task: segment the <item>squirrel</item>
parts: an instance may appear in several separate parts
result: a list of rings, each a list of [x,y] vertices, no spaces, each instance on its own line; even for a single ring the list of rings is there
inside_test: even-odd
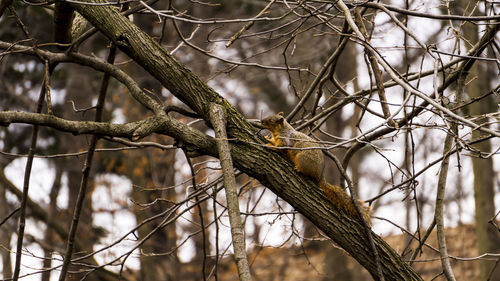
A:
[[[261,120],[261,125],[272,133],[272,138],[267,137],[269,142],[268,146],[279,147],[289,147],[295,149],[283,149],[289,159],[295,166],[295,170],[311,178],[322,190],[330,201],[334,204],[341,207],[349,213],[358,217],[358,213],[350,197],[345,190],[338,186],[327,183],[323,173],[324,167],[324,156],[319,143],[315,140],[307,135],[294,129],[285,119],[282,112],[269,116]],[[368,223],[370,223],[368,208],[361,206],[363,216]]]

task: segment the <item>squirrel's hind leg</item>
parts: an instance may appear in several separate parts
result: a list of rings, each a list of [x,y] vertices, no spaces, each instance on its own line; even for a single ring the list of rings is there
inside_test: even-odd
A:
[[[305,150],[297,153],[294,158],[295,169],[300,172],[307,176],[312,177],[317,184],[322,180],[323,176],[323,157],[320,150],[316,151]]]

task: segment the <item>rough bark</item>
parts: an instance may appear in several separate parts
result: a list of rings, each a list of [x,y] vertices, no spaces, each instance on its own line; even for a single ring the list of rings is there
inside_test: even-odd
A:
[[[494,200],[495,196],[494,185],[494,180],[496,176],[492,157],[484,158],[479,155],[475,155],[471,158],[474,177],[473,187],[474,191],[475,211],[475,223],[477,239],[477,248],[479,254],[488,253],[498,253],[500,250],[500,235],[493,225],[487,222],[494,216],[496,212]],[[484,65],[479,66],[477,64],[471,67],[470,71],[462,73],[466,81],[472,77],[476,77],[476,80],[466,84],[465,89],[470,99],[474,99],[488,92],[491,82],[488,78],[488,73]],[[479,116],[498,111],[498,102],[492,95],[484,99],[474,102],[468,108],[470,116]],[[499,280],[500,276],[500,269],[496,263],[498,261],[486,260],[481,260],[479,264],[480,272],[480,280]],[[470,42],[479,42],[479,33],[478,26],[471,23],[465,23],[462,27],[464,37]],[[489,153],[493,150],[489,139],[472,146],[482,153]],[[471,1],[462,0],[458,3],[457,7],[464,9],[471,8]],[[478,139],[485,135],[485,134],[477,130],[472,130],[472,139]],[[487,128],[490,126],[486,123],[490,120],[485,117],[481,117],[476,122]],[[471,45],[465,44],[468,49]]]
[[[475,223],[477,239],[477,248],[479,254],[486,253],[498,253],[500,249],[500,235],[493,225],[489,224],[488,221],[495,216],[496,211],[494,202],[495,194],[494,187],[495,189],[494,180],[496,175],[492,158],[483,158],[478,155],[471,158],[474,177],[473,187],[474,189],[475,213]],[[467,88],[469,96],[472,98],[477,97],[488,91],[485,86],[489,85],[483,75],[476,66],[471,69],[470,77],[478,76],[479,82],[469,84]],[[500,276],[500,270],[495,261],[487,260],[480,260],[480,280],[487,280],[492,270],[495,270],[492,280],[497,280]],[[470,114],[476,116],[496,111],[495,109],[490,108],[497,103],[491,99],[486,99],[485,101],[473,103],[470,107]],[[474,145],[474,148],[483,153],[489,153],[492,151],[491,142],[487,140]],[[484,136],[484,134],[476,130],[472,132],[472,139],[478,139]],[[478,123],[482,124],[487,127],[488,118],[481,118]]]
[[[235,262],[237,267],[239,279],[241,281],[251,281],[252,279],[246,253],[245,238],[241,218],[236,181],[234,174],[234,170],[230,152],[229,144],[226,133],[225,126],[225,116],[223,108],[220,105],[214,104],[211,110],[211,122],[214,128],[216,138],[218,152],[224,180],[224,185],[226,196],[226,200],[231,230]]]
[[[449,159],[448,153],[452,147],[453,137],[457,130],[453,130],[453,136],[451,133],[447,134],[445,139],[443,151],[443,160],[441,164],[437,187],[436,198],[435,216],[434,217],[437,227],[437,237],[442,267],[444,274],[448,281],[456,281],[450,262],[446,242],[444,222],[444,207],[446,184],[447,179],[448,175]]]
[[[12,266],[11,253],[3,248],[0,252],[0,257],[2,260],[2,270],[1,275],[2,273],[3,278],[10,278],[12,275]],[[5,221],[3,225],[0,225],[0,243],[3,245],[8,245],[10,244],[14,227],[9,221]],[[6,191],[5,184],[0,180],[0,212],[2,215],[1,219],[4,220],[5,216],[11,212],[6,196]],[[4,167],[2,164],[0,167],[3,172]]]

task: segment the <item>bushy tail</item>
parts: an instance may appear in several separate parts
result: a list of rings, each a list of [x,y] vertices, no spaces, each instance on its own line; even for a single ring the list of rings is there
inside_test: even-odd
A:
[[[322,181],[319,185],[327,197],[332,203],[345,209],[349,213],[355,216],[358,216],[358,213],[351,199],[351,198],[345,190],[338,186],[329,184],[324,181]],[[369,212],[369,208],[365,206],[363,202],[358,200],[358,203],[361,209],[362,214],[366,221],[371,225],[370,215]]]

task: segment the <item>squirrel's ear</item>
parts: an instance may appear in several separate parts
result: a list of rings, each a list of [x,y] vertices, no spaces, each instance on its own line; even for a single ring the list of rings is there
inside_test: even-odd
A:
[[[282,124],[284,123],[284,119],[283,112],[280,112],[278,115],[278,121],[281,125]]]

